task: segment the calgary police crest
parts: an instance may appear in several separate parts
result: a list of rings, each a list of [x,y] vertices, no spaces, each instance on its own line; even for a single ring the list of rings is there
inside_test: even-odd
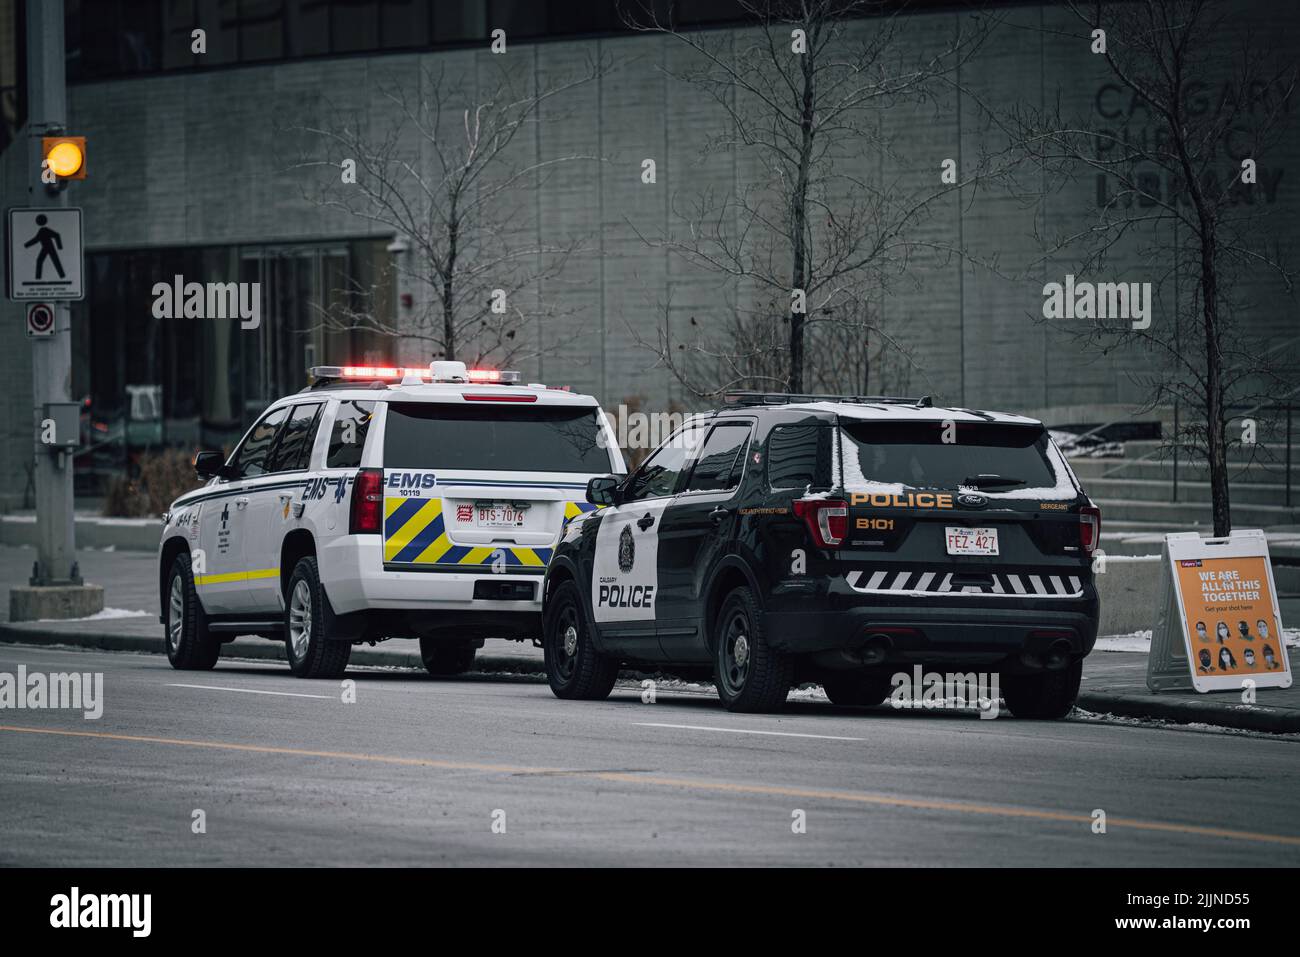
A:
[[[619,570],[625,574],[632,572],[635,556],[635,545],[633,535],[629,526],[625,526],[620,534],[618,553]]]

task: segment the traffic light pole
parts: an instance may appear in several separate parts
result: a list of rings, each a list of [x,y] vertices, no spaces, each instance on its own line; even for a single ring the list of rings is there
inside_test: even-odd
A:
[[[31,338],[32,361],[34,473],[38,553],[31,586],[78,586],[82,584],[75,555],[72,451],[56,450],[42,441],[47,403],[70,402],[71,376],[71,311],[67,301],[53,301],[54,335]],[[26,0],[28,129],[29,137],[29,193],[32,206],[64,207],[68,205],[63,190],[49,191],[42,177],[42,136],[63,131],[66,124],[66,99],[63,0]]]

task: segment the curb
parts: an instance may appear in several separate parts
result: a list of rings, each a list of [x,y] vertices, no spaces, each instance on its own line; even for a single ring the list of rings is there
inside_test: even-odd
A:
[[[1199,723],[1228,728],[1273,733],[1300,733],[1300,710],[1259,705],[1229,704],[1223,701],[1095,692],[1080,692],[1077,706],[1090,712],[1136,718],[1153,718],[1182,723]],[[162,635],[156,637],[98,632],[72,632],[53,629],[31,629],[0,622],[0,643],[61,645],[111,651],[163,654]],[[424,670],[418,651],[354,647],[350,664]],[[239,638],[223,647],[223,657],[285,661],[285,653],[281,643],[260,639]],[[475,658],[473,672],[526,677],[536,675],[540,665],[524,659],[501,656],[481,655]]]
[[[1125,717],[1162,719],[1182,723],[1202,723],[1221,727],[1281,734],[1300,732],[1300,710],[1259,705],[1229,704],[1224,702],[1188,699],[1164,699],[1153,696],[1091,692],[1080,692],[1076,706],[1088,711]]]
[[[160,655],[164,653],[161,633],[156,637],[98,632],[83,633],[49,629],[45,630],[15,627],[7,623],[0,623],[0,644],[61,645],[109,651],[125,651]],[[376,647],[354,647],[348,663],[358,665],[408,668],[424,672],[424,666],[418,651],[381,649]],[[238,638],[222,646],[222,658],[286,661],[283,644],[262,639]],[[472,672],[482,672],[528,676],[540,673],[540,664],[513,657],[480,654],[475,659]]]

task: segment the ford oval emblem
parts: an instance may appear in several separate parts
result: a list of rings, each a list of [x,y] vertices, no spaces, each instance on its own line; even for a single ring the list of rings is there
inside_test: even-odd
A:
[[[967,492],[957,495],[957,501],[960,506],[971,509],[982,509],[988,504],[988,500],[986,496],[976,493]]]

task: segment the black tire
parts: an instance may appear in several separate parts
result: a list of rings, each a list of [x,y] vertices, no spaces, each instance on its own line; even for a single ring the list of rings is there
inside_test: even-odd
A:
[[[345,672],[351,651],[351,642],[328,640],[333,613],[319,578],[317,559],[309,556],[298,561],[288,583],[285,605],[285,633],[286,655],[293,675],[304,678],[338,678]]]
[[[606,698],[614,686],[618,672],[618,661],[604,657],[595,650],[580,591],[572,580],[566,580],[559,585],[545,603],[543,629],[543,645],[545,669],[550,687],[556,696],[563,699],[598,700]]]
[[[1066,669],[1029,675],[1007,675],[1002,678],[1002,694],[1008,708],[1015,717],[1024,719],[1051,720],[1063,718],[1071,712],[1077,698],[1081,680],[1082,660],[1077,660]]]
[[[425,636],[419,640],[422,661],[429,674],[435,676],[451,676],[464,673],[472,667],[477,649],[474,644]]]
[[[850,672],[844,674],[828,675],[822,679],[822,687],[830,701],[834,704],[842,706],[874,706],[884,701],[891,694],[891,686],[887,677]]]
[[[733,590],[724,601],[716,621],[714,632],[715,681],[719,697],[729,711],[756,713],[778,711],[783,707],[794,678],[794,659],[770,646],[765,633],[761,611],[749,587],[742,586]]]
[[[219,637],[209,632],[206,615],[197,597],[189,552],[183,552],[174,559],[168,577],[164,603],[164,644],[169,661],[176,670],[211,670],[219,658],[221,643]]]

